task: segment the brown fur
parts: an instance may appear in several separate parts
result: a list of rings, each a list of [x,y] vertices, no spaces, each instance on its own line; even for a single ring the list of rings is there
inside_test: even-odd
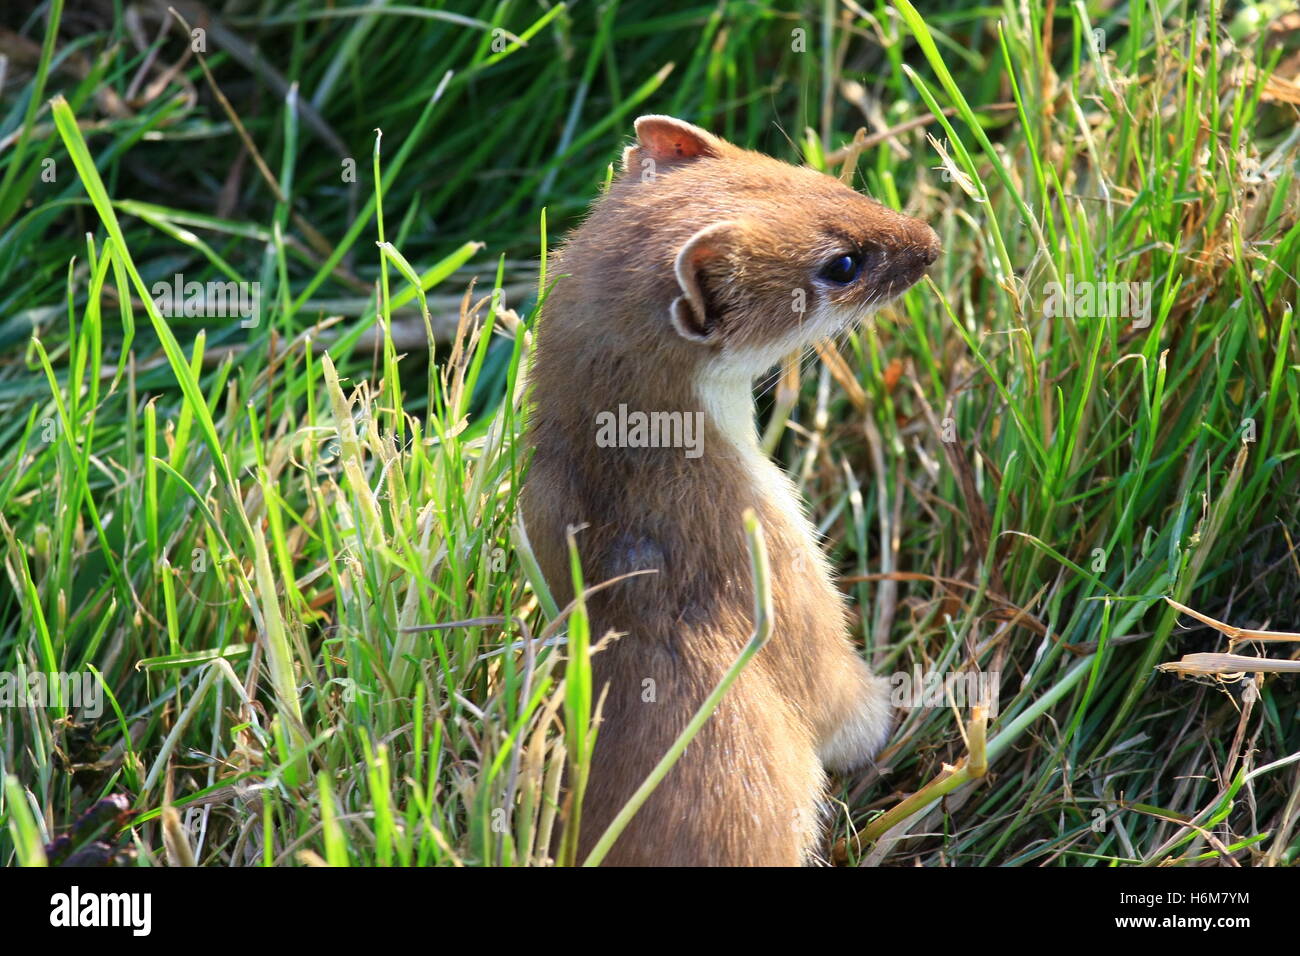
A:
[[[612,630],[624,635],[592,658],[596,691],[609,686],[583,811],[580,855],[587,852],[739,654],[753,630],[752,574],[740,516],[753,507],[762,522],[772,563],[775,627],[771,641],[742,674],[714,715],[616,843],[606,863],[627,865],[795,865],[808,861],[819,841],[825,770],[848,770],[869,760],[887,736],[890,720],[885,683],[872,675],[849,641],[844,605],[789,480],[757,451],[752,420],[752,379],[791,349],[832,333],[915,283],[939,250],[932,229],[863,197],[830,177],[737,148],[693,126],[665,117],[641,117],[621,175],[564,246],[552,271],[561,277],[544,306],[532,370],[531,469],[523,494],[524,521],[544,573],[559,602],[571,600],[565,533],[577,524],[584,580],[590,585],[636,570],[653,570],[589,597],[593,636]],[[705,412],[702,456],[688,458],[681,448],[597,447],[596,416],[621,405],[631,410]],[[821,267],[848,247],[862,254],[861,279],[841,287],[818,278]],[[801,290],[806,310],[793,311]]]

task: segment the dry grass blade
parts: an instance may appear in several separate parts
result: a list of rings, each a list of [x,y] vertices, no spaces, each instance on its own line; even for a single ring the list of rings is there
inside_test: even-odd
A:
[[[1158,670],[1183,676],[1193,675],[1202,676],[1221,676],[1251,673],[1300,673],[1300,661],[1277,660],[1232,654],[1212,653],[1197,653],[1183,656],[1179,661],[1157,665]]]
[[[1240,628],[1224,623],[1195,610],[1171,598],[1165,597],[1167,602],[1181,612],[1186,614],[1219,631],[1229,637],[1231,643],[1249,640],[1280,642],[1300,641],[1300,633]]]
[[[821,340],[813,345],[822,362],[826,365],[835,381],[844,391],[846,396],[860,413],[866,409],[866,394],[853,372],[830,340]]]
[[[196,867],[196,863],[186,830],[176,809],[169,805],[163,808],[162,819],[162,833],[168,864],[173,867]]]

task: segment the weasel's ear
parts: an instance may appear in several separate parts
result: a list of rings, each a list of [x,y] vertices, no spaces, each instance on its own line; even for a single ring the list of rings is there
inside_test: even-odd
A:
[[[689,341],[706,344],[714,340],[720,315],[719,303],[711,297],[707,285],[703,280],[705,271],[711,264],[726,258],[733,247],[736,236],[744,227],[738,222],[719,222],[704,228],[694,234],[680,249],[675,261],[675,274],[682,292],[670,305],[670,318],[675,331]]]
[[[704,157],[722,157],[726,143],[699,127],[669,116],[652,114],[639,117],[634,123],[638,142],[635,146],[629,146],[623,153],[623,168],[626,172],[645,158],[664,164]]]

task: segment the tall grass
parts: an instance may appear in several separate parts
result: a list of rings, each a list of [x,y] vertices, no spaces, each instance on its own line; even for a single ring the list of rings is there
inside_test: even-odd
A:
[[[32,864],[100,797],[125,794],[134,812],[103,852],[118,862],[184,862],[178,838],[200,864],[461,865],[572,862],[581,802],[560,783],[580,780],[597,726],[584,606],[556,607],[516,517],[529,338],[551,284],[545,252],[597,194],[637,114],[672,112],[735,140],[836,174],[936,226],[945,249],[930,278],[878,322],[803,363],[792,359],[760,401],[766,442],[796,477],[858,611],[855,635],[879,673],[987,673],[1000,689],[993,714],[959,704],[908,708],[875,768],[835,782],[836,819],[824,855],[837,862],[940,865],[1291,864],[1300,850],[1300,732],[1294,676],[1183,682],[1155,665],[1224,643],[1164,598],[1242,626],[1296,629],[1300,344],[1297,340],[1296,33],[1262,6],[1023,3],[951,12],[943,4],[662,6],[485,4],[477,11],[234,6],[214,23],[197,6],[138,23],[112,4],[42,5],[15,29],[0,111],[0,557],[0,672],[86,674],[106,695],[102,715],[57,688],[48,706],[0,707],[0,860]],[[175,277],[260,283],[257,319],[163,314],[153,289]],[[1150,295],[1148,316],[1047,308],[1053,283],[1135,283]],[[1294,657],[1294,645],[1258,642],[1261,656]],[[858,126],[875,135],[862,151],[849,147]]]

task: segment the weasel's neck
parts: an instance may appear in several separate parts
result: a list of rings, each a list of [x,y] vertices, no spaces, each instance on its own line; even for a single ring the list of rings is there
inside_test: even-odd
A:
[[[711,376],[697,383],[697,393],[705,414],[719,434],[731,444],[734,450],[747,458],[752,455],[765,458],[760,450],[755,419],[752,378],[745,372],[733,375]],[[713,451],[726,453],[722,448]]]

